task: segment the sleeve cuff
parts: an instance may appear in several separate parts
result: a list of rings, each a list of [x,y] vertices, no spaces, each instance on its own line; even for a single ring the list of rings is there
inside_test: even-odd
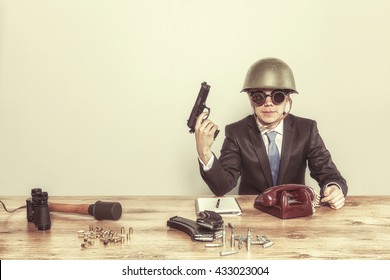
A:
[[[206,165],[199,157],[198,159],[202,166],[203,167],[203,171],[208,171],[212,168],[214,160],[214,153]]]

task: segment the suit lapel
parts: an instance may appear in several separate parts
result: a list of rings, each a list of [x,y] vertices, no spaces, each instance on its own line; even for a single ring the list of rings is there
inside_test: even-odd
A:
[[[281,157],[279,172],[278,179],[278,184],[280,184],[284,179],[290,159],[291,151],[293,143],[293,137],[294,133],[293,126],[294,125],[292,120],[290,116],[287,116],[284,121],[283,137],[283,141]]]
[[[256,154],[260,164],[261,170],[269,186],[273,186],[272,176],[269,162],[265,147],[264,141],[263,140],[259,129],[256,123],[254,116],[251,116],[253,117],[249,119],[249,134]]]

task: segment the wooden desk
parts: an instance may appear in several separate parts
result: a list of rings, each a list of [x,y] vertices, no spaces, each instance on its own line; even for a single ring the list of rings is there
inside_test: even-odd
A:
[[[176,215],[195,220],[194,197],[156,196],[136,196],[127,197],[49,197],[50,202],[64,203],[91,204],[97,200],[121,202],[124,213],[119,221],[97,221],[91,216],[51,212],[52,228],[47,231],[40,231],[31,223],[27,222],[25,209],[10,214],[1,209],[0,218],[0,260],[33,259],[102,259],[185,260],[196,259],[200,260],[215,259],[266,259],[270,260],[303,259],[390,259],[390,196],[360,196],[348,197],[345,206],[340,210],[333,210],[327,207],[318,208],[314,216],[287,220],[281,220],[253,208],[254,196],[236,196],[243,210],[243,216],[224,216],[225,223],[231,222],[236,227],[235,234],[245,235],[248,227],[252,228],[252,236],[265,235],[275,244],[267,249],[253,244],[249,253],[244,246],[238,254],[220,257],[219,253],[223,248],[205,248],[204,242],[193,242],[187,234],[174,229],[170,229],[165,225],[168,219]],[[81,249],[82,238],[78,238],[78,230],[88,230],[89,225],[109,228],[119,233],[122,226],[126,228],[133,227],[133,235],[127,244],[111,243],[105,246],[99,241],[89,248]],[[26,197],[1,197],[9,210],[25,204]],[[230,250],[230,231],[227,229],[227,241],[226,250]]]

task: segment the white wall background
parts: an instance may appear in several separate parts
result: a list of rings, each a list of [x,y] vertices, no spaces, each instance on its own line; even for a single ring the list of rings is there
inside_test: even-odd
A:
[[[285,60],[293,69],[300,94],[294,96],[293,114],[316,119],[321,133],[338,167],[348,181],[351,195],[376,194],[390,194],[387,180],[390,169],[390,136],[388,130],[390,91],[389,83],[390,75],[390,1],[359,1],[346,0],[322,1],[286,1],[130,0],[0,0],[0,195],[29,195],[32,187],[41,187],[52,195],[196,195],[212,194],[199,176],[194,136],[189,134],[186,123],[202,81],[212,84],[207,104],[212,108],[211,117],[222,130],[213,147],[218,155],[222,144],[225,125],[249,114],[250,108],[246,97],[239,93],[248,67],[259,58],[273,56]]]

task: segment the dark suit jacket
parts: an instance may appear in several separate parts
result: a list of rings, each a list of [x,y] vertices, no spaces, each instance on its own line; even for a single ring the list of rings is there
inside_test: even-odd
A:
[[[241,178],[238,194],[259,194],[273,185],[271,171],[265,146],[259,129],[253,115],[250,115],[241,120],[226,126],[225,131],[225,138],[219,159],[215,158],[212,168],[204,172],[201,163],[200,168],[201,176],[215,195],[222,196],[235,187],[240,176]],[[312,120],[298,117],[290,114],[284,120],[283,142],[278,180],[277,185],[284,184],[305,184],[305,175],[306,167],[309,167],[311,177],[317,181],[322,191],[326,184],[333,182],[338,183],[346,197],[348,188],[345,180],[337,169],[331,158],[331,156],[319,134],[316,122]]]

